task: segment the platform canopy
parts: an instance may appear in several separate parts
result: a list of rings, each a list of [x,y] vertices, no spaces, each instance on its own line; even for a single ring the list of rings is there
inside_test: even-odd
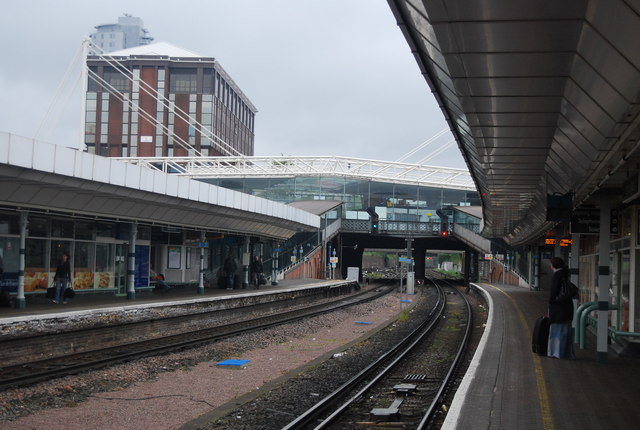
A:
[[[638,166],[636,152],[639,138],[640,86],[640,3],[620,0],[595,1],[517,0],[462,1],[458,0],[389,0],[390,5],[423,73],[443,112],[462,152],[482,199],[485,228],[483,234],[489,237],[501,237],[515,245],[531,241],[553,226],[546,218],[547,196],[571,195],[574,207],[603,198],[624,198],[620,193],[621,185],[629,181],[637,185]]]
[[[287,239],[299,231],[317,231],[321,221],[317,215],[286,205],[250,195],[229,190],[184,177],[181,177],[56,145],[40,142],[6,133],[0,133],[0,206],[37,213],[58,213],[71,216],[145,223],[215,232],[222,232],[278,239]]]

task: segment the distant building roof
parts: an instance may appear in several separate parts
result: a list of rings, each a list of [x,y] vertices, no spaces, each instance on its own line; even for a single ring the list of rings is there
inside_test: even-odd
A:
[[[210,58],[176,46],[166,42],[157,42],[159,43],[148,44],[111,52],[109,55],[121,57],[138,56],[166,56],[176,58]]]
[[[214,57],[208,57],[176,46],[167,42],[157,42],[159,43],[148,44],[111,52],[105,55],[108,57],[136,57],[140,56],[159,57],[167,57],[176,61],[183,61],[188,62],[193,59],[199,62],[203,60],[215,63],[216,69],[225,80],[242,99],[253,112],[258,113],[257,109],[222,66]],[[90,56],[90,60],[101,60],[100,55],[95,58]]]

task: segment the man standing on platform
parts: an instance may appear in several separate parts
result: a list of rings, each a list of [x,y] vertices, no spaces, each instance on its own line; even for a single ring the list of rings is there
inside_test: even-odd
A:
[[[573,318],[573,301],[571,298],[567,299],[560,296],[564,280],[569,277],[569,272],[565,265],[564,260],[558,256],[551,259],[551,267],[554,272],[552,277],[550,290],[549,303],[549,321],[550,325],[547,355],[550,357],[561,358],[574,359],[573,345],[571,331],[571,325]]]
[[[264,271],[263,264],[259,256],[257,254],[251,264],[252,278],[255,289],[259,289],[260,284],[261,280],[264,276]]]
[[[227,277],[227,290],[231,290],[234,289],[234,284],[237,267],[235,260],[230,256],[228,256],[225,261],[223,267],[225,274]]]
[[[64,298],[64,294],[71,277],[70,265],[69,260],[69,256],[68,252],[64,252],[57,266],[56,271],[54,278],[54,284],[56,289],[54,303],[56,304],[60,303],[60,299],[64,300],[63,304],[67,303]]]

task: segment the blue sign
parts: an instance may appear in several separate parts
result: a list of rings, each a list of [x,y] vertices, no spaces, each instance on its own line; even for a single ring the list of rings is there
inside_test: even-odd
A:
[[[283,250],[280,248],[274,248],[274,252],[280,252]]]
[[[149,285],[149,270],[150,250],[150,246],[138,245],[135,248],[135,258],[134,281],[134,287],[145,287]]]
[[[0,291],[13,292],[17,292],[18,286],[18,272],[4,272],[4,276],[0,280]]]

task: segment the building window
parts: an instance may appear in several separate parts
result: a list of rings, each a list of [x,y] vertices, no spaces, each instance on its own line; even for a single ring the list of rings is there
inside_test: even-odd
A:
[[[89,92],[93,92],[93,93],[97,92],[99,87],[98,84],[91,75],[93,74],[97,74],[97,69],[94,67],[89,67],[89,73],[88,86],[87,91]],[[87,98],[89,98],[88,95]]]
[[[111,86],[106,90],[111,90],[112,86],[116,90],[122,93],[129,93],[129,86],[130,82],[126,76],[118,71],[114,70],[104,70],[104,80]],[[127,73],[126,71],[123,73]]]
[[[197,93],[197,75],[195,69],[172,69],[170,72],[170,93],[182,93],[193,94]]]
[[[31,217],[29,218],[28,233],[29,237],[48,237],[49,233],[49,225],[48,220],[44,218]]]
[[[74,225],[73,221],[54,219],[51,223],[51,236],[53,237],[68,238],[72,238],[74,235]]]
[[[204,70],[203,85],[203,94],[213,94],[214,88],[214,77],[213,70]]]

